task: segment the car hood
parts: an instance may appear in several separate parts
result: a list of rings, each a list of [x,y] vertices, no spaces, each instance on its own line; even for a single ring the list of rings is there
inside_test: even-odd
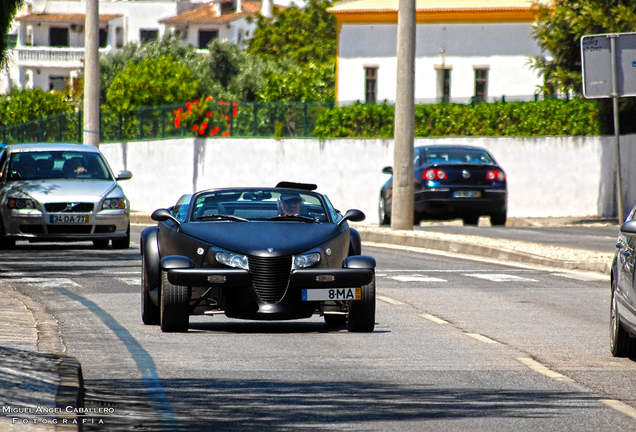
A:
[[[116,187],[116,182],[112,181],[80,180],[69,180],[62,179],[58,180],[40,180],[8,182],[6,192],[7,196],[21,192],[27,195],[41,203],[52,202],[96,202],[111,191]]]
[[[335,237],[342,232],[341,227],[332,223],[315,223],[272,221],[233,222],[229,221],[220,221],[216,222],[192,222],[181,225],[181,232],[227,250],[248,255],[263,256],[282,256],[301,253],[320,245]]]

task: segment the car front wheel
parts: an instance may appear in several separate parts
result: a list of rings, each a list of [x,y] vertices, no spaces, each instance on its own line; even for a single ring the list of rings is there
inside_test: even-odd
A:
[[[505,210],[504,212],[495,214],[492,214],[490,217],[492,226],[505,226],[507,218],[507,214]]]
[[[374,330],[375,320],[376,299],[375,288],[375,275],[369,284],[361,287],[361,300],[353,301],[349,302],[349,312],[347,316],[347,320],[346,324],[348,332],[371,332]]]
[[[128,228],[125,237],[117,238],[113,238],[112,241],[112,245],[113,249],[128,249],[130,246],[130,225],[128,225]]]
[[[189,303],[190,297],[188,287],[174,285],[170,283],[167,276],[167,272],[162,272],[161,300],[160,315],[160,324],[162,332],[187,332],[189,325]]]
[[[154,305],[151,300],[149,292],[151,288],[149,285],[148,274],[147,276],[146,258],[142,255],[142,264],[141,287],[141,306],[142,322],[147,325],[156,325],[160,324],[160,308]]]
[[[615,279],[612,283],[612,291],[610,311],[610,346],[611,352],[614,357],[631,357],[636,355],[636,338],[631,338],[627,332],[623,328],[620,322],[620,317],[617,308],[617,301],[615,293],[616,289],[616,283]]]

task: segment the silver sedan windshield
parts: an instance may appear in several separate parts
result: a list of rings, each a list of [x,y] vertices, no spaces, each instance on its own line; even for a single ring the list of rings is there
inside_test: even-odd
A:
[[[112,177],[101,155],[97,153],[76,151],[29,151],[12,153],[9,163],[8,181],[25,180],[70,179],[104,180],[112,180]]]

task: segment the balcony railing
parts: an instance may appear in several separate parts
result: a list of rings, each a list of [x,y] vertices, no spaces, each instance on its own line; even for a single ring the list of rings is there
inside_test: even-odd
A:
[[[56,47],[34,46],[19,46],[15,48],[16,59],[16,63],[21,66],[36,66],[59,65],[66,65],[70,67],[74,66],[79,67],[83,62],[85,54],[85,47]],[[111,48],[100,48],[100,54],[109,52]]]

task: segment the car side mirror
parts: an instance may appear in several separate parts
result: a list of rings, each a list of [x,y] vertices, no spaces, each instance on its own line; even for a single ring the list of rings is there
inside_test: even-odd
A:
[[[636,237],[636,220],[632,220],[625,222],[620,228],[620,232],[623,236],[628,237]]]
[[[120,181],[121,180],[128,180],[132,178],[134,176],[133,175],[130,171],[126,170],[120,170],[117,175],[116,178],[116,180]]]
[[[388,166],[382,169],[382,173],[391,175],[393,174],[393,170],[392,167]]]
[[[151,215],[151,219],[158,222],[162,222],[168,220],[173,221],[177,226],[181,226],[181,222],[177,219],[166,209],[159,209],[154,211]]]
[[[366,217],[364,213],[362,211],[354,209],[349,209],[346,213],[342,219],[338,222],[339,227],[340,226],[345,222],[348,220],[354,222],[359,222],[364,221]]]

